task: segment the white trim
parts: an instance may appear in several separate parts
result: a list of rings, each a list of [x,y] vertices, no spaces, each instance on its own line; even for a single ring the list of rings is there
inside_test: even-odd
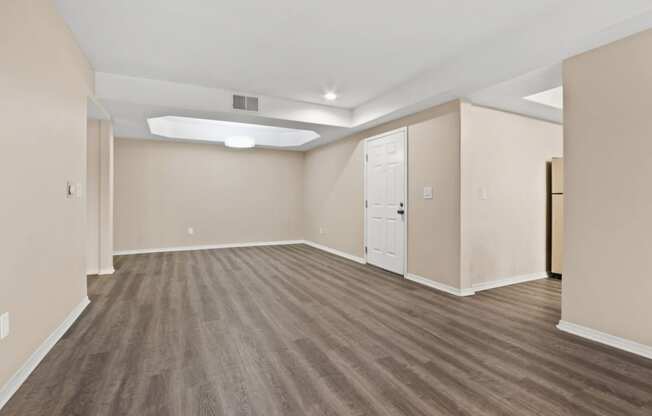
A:
[[[603,344],[622,350],[641,356],[652,359],[652,347],[645,345],[626,339],[612,335],[579,325],[571,323],[566,321],[560,320],[557,328],[562,331]]]
[[[475,291],[472,289],[461,289],[452,287],[445,284],[434,281],[414,274],[409,273],[406,275],[406,279],[423,285],[441,291],[448,293],[452,295],[463,297],[474,295]]]
[[[172,252],[187,251],[206,250],[228,248],[253,247],[260,246],[289,245],[306,243],[302,240],[285,240],[283,241],[251,242],[239,243],[233,243],[210,245],[184,246],[174,247],[127,250],[118,250],[113,252],[114,256],[121,255],[144,254],[151,253]]]
[[[404,209],[405,213],[403,217],[404,221],[404,241],[403,264],[403,276],[407,277],[408,273],[407,269],[408,247],[408,222],[409,218],[408,203],[408,165],[409,161],[408,156],[408,127],[405,126],[392,130],[364,139],[363,174],[363,207],[364,213],[363,220],[364,245],[363,247],[365,265],[367,262],[367,253],[364,248],[368,247],[367,240],[368,235],[367,230],[367,207],[364,202],[367,201],[367,166],[368,142],[398,133],[403,133],[403,140],[404,162],[403,166],[404,188]]]
[[[289,245],[304,244],[362,264],[366,264],[365,259],[307,240],[285,240],[281,241],[258,242],[240,243],[234,243],[214,245],[209,245],[187,246],[151,249],[119,250],[114,252],[114,255],[125,255],[142,254],[168,252],[205,250],[228,248],[254,247],[261,246]]]
[[[0,391],[0,411],[9,400],[25,381],[41,361],[78,318],[90,302],[89,297],[84,297],[80,303],[74,308],[66,318],[31,355],[28,359],[5,384]]]
[[[409,214],[408,210],[409,206],[408,183],[409,178],[408,175],[408,164],[409,160],[408,143],[408,134],[409,130],[407,126],[405,126],[401,129],[404,131],[403,143],[404,159],[403,175],[404,179],[404,217],[403,215],[404,223],[404,250],[403,254],[404,258],[404,263],[403,276],[405,277],[408,273],[408,228]]]
[[[472,285],[473,290],[477,292],[501,287],[522,283],[548,278],[551,275],[547,272],[539,272],[535,273],[499,279],[487,282],[479,283]]]
[[[366,264],[365,258],[358,257],[326,246],[311,241],[302,241],[302,243],[315,248],[347,259],[361,264]]]
[[[102,270],[95,269],[87,270],[86,275],[97,275],[102,276],[107,275],[111,275],[115,273],[115,269],[114,268],[110,268],[108,269],[100,269]]]
[[[368,237],[367,225],[367,167],[368,149],[367,140],[364,140],[363,145],[363,161],[362,165],[363,175],[363,199],[362,203],[363,209],[363,257],[366,264],[367,261],[367,235]]]

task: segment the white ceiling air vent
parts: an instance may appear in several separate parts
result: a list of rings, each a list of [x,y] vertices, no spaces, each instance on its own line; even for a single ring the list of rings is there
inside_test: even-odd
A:
[[[258,97],[251,97],[233,94],[233,109],[251,111],[259,111]]]

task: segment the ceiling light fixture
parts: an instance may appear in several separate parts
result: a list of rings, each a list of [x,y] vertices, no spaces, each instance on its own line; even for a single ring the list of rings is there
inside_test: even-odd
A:
[[[333,101],[337,99],[337,95],[336,93],[331,91],[324,94],[324,98],[329,101]]]
[[[224,142],[226,147],[243,149],[246,148],[252,148],[255,146],[255,142],[254,138],[246,136],[235,136],[226,138]]]

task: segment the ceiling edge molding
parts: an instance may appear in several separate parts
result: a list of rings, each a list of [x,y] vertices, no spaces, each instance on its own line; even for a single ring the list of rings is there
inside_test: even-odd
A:
[[[95,74],[95,84],[96,96],[101,100],[106,100],[149,105],[164,105],[186,110],[253,115],[259,117],[293,121],[297,122],[342,127],[350,127],[352,114],[351,110],[260,95],[246,94],[236,91],[163,81],[153,80],[100,72]],[[242,110],[235,110],[232,106],[234,93],[259,97],[259,111],[253,112]]]
[[[485,44],[480,45],[432,70],[358,107],[353,110],[353,126],[370,123],[379,118],[409,108],[416,111],[445,102],[451,98],[464,97],[476,91],[511,79],[534,70],[558,63],[573,56],[637,33],[652,27],[652,5],[642,13],[635,16],[620,16],[619,23],[613,24],[614,19],[619,19],[611,5],[599,5],[592,1],[583,0],[562,11],[554,13],[523,29],[518,37],[511,31],[499,35]],[[587,9],[593,10],[589,18],[586,14]]]

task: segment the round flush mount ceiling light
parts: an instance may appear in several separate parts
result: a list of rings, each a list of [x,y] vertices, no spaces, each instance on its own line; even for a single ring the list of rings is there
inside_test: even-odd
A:
[[[337,95],[336,93],[331,91],[324,94],[324,98],[329,101],[333,101],[337,99]]]
[[[224,142],[226,147],[235,148],[241,148],[239,149],[248,148],[252,148],[255,146],[255,142],[254,138],[246,136],[235,136],[226,138]]]

